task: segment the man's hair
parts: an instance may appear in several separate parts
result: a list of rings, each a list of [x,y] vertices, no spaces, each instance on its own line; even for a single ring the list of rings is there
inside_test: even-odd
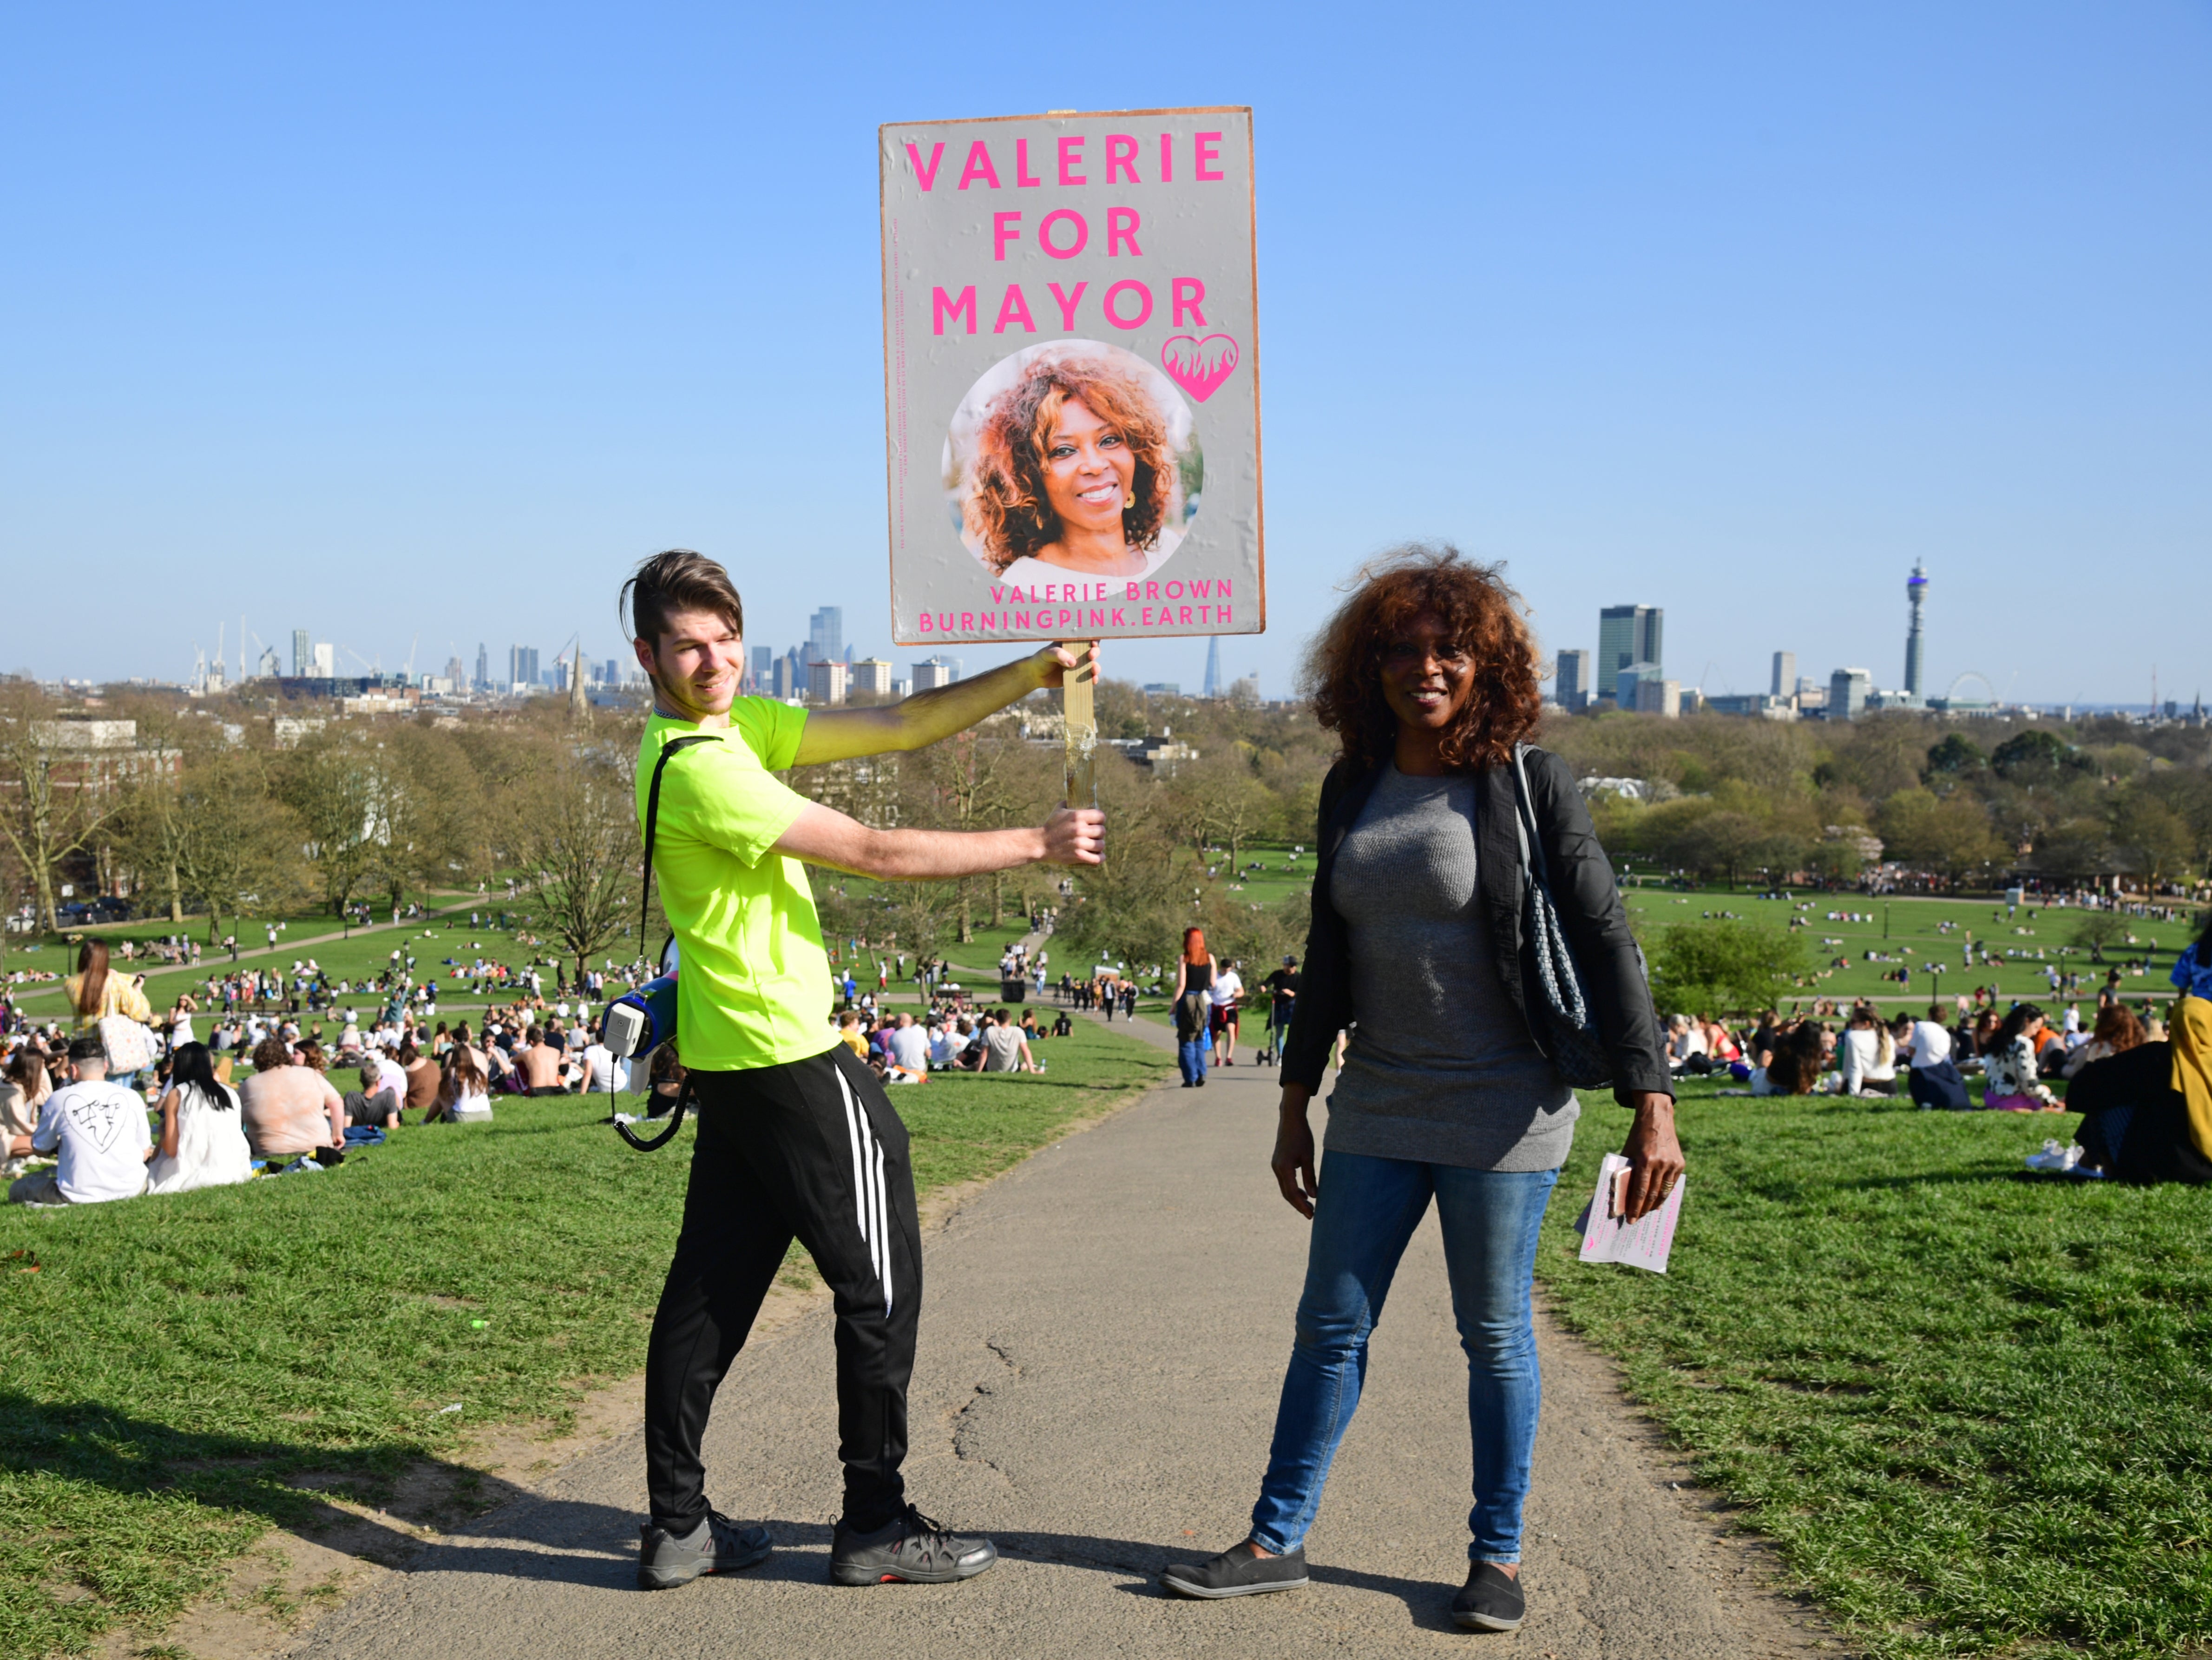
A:
[[[97,1033],[77,1036],[72,1038],[68,1046],[68,1057],[74,1063],[82,1063],[89,1061],[105,1063],[106,1055],[104,1043]]]
[[[723,566],[705,556],[690,550],[674,548],[644,559],[618,595],[618,616],[627,613],[626,623],[632,638],[643,639],[654,652],[672,614],[688,611],[704,611],[721,617],[738,636],[744,634],[742,601]]]

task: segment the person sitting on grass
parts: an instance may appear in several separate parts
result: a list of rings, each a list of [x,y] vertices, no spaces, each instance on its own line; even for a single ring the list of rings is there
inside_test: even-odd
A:
[[[43,1049],[34,1037],[9,1057],[3,1073],[0,1073],[0,1177],[11,1178],[21,1172],[30,1151],[44,1104],[52,1093]]]
[[[441,1121],[451,1123],[489,1122],[494,1118],[488,1080],[468,1047],[458,1043],[449,1050],[441,1068],[439,1087],[423,1122],[427,1123]]]
[[[411,1041],[402,1043],[396,1060],[405,1082],[401,1105],[403,1110],[426,1112],[435,1099],[441,1077],[441,1067]]]
[[[1806,1019],[1791,1024],[1776,1034],[1765,1064],[1751,1068],[1748,1079],[1753,1096],[1801,1096],[1813,1093],[1823,1072],[1823,1032],[1818,1023]]]
[[[1051,1031],[1051,1034],[1054,1038],[1071,1036],[1073,1029],[1072,1021],[1066,1011],[1063,1008],[1058,1012]]]
[[[376,1059],[364,1059],[356,1069],[361,1088],[346,1091],[343,1098],[348,1127],[371,1127],[386,1129],[398,1128],[404,1089],[395,1089],[384,1077]]]
[[[2091,1036],[2064,1059],[2061,1075],[2070,1080],[2094,1063],[2142,1045],[2148,1037],[2141,1021],[2123,1005],[2114,1004],[2100,1008]]]
[[[257,1159],[289,1161],[325,1147],[343,1147],[345,1106],[342,1097],[315,1067],[294,1061],[282,1037],[266,1036],[253,1050],[254,1073],[241,1087],[243,1124],[252,1152]]]
[[[924,1027],[917,1025],[910,1013],[900,1012],[890,1035],[890,1052],[894,1065],[919,1078],[927,1076],[931,1062],[929,1035]]]
[[[1895,1045],[1892,1036],[1872,1006],[1863,1004],[1855,1008],[1838,1048],[1841,1073],[1840,1090],[1844,1095],[1870,1094],[1887,1096],[1895,1094]]]
[[[2063,1110],[2063,1105],[2049,1086],[2040,1082],[2035,1047],[2046,1025],[2044,1012],[2033,1003],[2015,1004],[2000,1024],[1984,1057],[1986,1079],[1984,1110],[2021,1112]]]
[[[533,1025],[525,1031],[526,1046],[516,1061],[527,1094],[533,1098],[559,1096],[574,1092],[570,1082],[570,1068],[563,1049],[557,1043],[547,1041],[544,1029]]]
[[[673,1041],[664,1042],[652,1054],[649,1073],[649,1086],[647,1116],[650,1118],[663,1117],[673,1110],[683,1091],[686,1073]]]
[[[106,1202],[137,1196],[145,1191],[153,1149],[144,1105],[133,1091],[107,1079],[104,1045],[96,1030],[73,1037],[68,1049],[70,1082],[48,1098],[31,1140],[31,1152],[58,1157],[56,1168],[21,1176],[9,1184],[10,1202],[47,1207]]]
[[[1039,1070],[1022,1032],[1013,1025],[1008,1011],[1003,1007],[994,1010],[983,1031],[987,1055],[981,1069],[986,1073],[1035,1072]]]
[[[180,1044],[173,1054],[169,1087],[161,1099],[161,1128],[149,1169],[148,1194],[179,1193],[198,1188],[240,1183],[252,1177],[253,1158],[243,1127],[239,1094],[216,1076],[209,1049],[199,1043]]]

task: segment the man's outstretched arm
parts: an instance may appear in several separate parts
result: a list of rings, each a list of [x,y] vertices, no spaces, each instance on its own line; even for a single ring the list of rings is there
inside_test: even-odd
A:
[[[1066,646],[1054,645],[975,678],[918,693],[896,703],[878,707],[810,713],[793,764],[807,765],[873,754],[921,749],[971,727],[1038,689],[1060,685],[1062,670],[1074,666],[1077,653]]]
[[[809,863],[886,880],[943,879],[988,873],[1036,862],[1091,866],[1101,862],[1103,814],[1095,809],[1059,809],[1042,827],[966,832],[911,829],[875,830],[819,803],[808,803],[774,846],[775,851]]]

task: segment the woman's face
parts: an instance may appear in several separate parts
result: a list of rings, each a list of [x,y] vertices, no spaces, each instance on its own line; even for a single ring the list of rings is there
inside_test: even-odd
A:
[[[1079,398],[1070,397],[1061,404],[1045,441],[1043,461],[1047,498],[1062,524],[1093,532],[1118,532],[1133,479],[1135,459],[1121,433],[1097,417]]]
[[[1443,618],[1423,613],[1382,646],[1381,672],[1386,703],[1402,727],[1439,732],[1448,729],[1465,708],[1472,692],[1472,660],[1453,639]]]

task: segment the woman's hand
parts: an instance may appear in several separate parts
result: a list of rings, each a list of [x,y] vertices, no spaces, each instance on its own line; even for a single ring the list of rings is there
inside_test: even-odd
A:
[[[1634,1098],[1634,1120],[1623,1151],[1631,1165],[1622,1214],[1626,1220],[1635,1222],[1663,1204],[1685,1169],[1684,1157],[1675,1133],[1673,1098],[1662,1093],[1646,1092]]]
[[[1305,1219],[1311,1220],[1318,1189],[1315,1160],[1315,1141],[1307,1116],[1310,1092],[1304,1085],[1285,1085],[1280,1103],[1278,1136],[1270,1164],[1285,1200]]]

